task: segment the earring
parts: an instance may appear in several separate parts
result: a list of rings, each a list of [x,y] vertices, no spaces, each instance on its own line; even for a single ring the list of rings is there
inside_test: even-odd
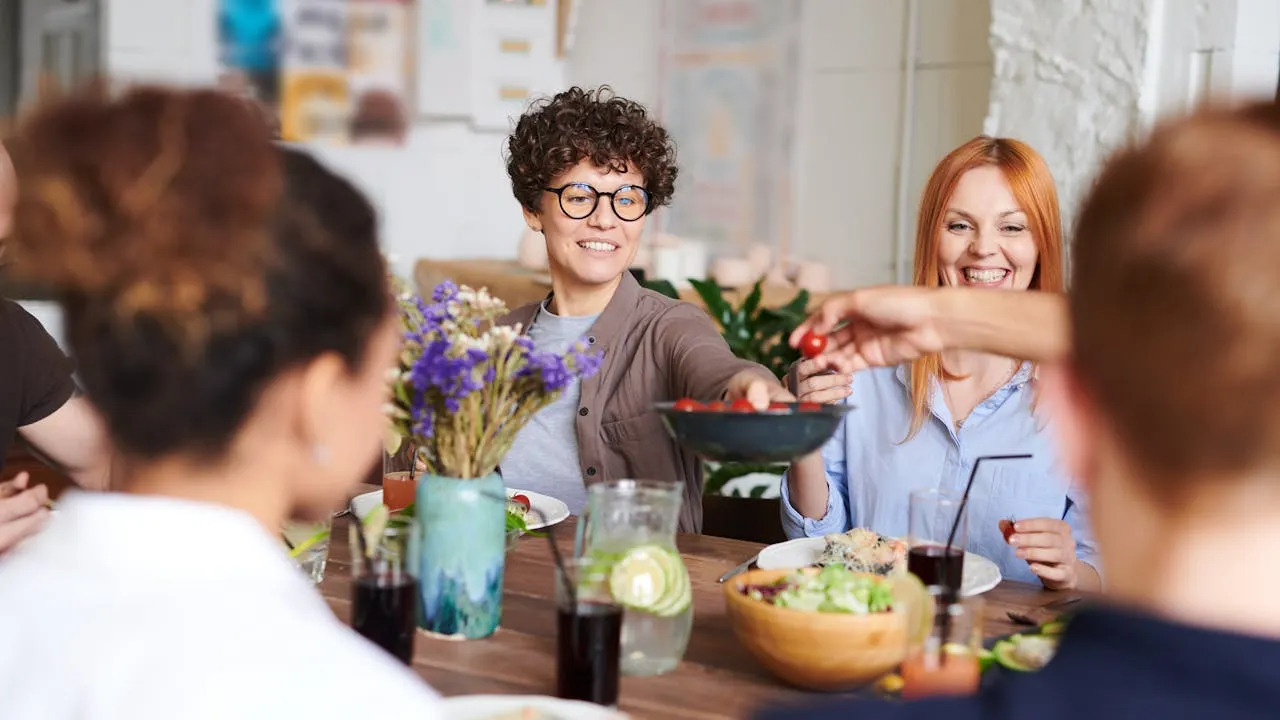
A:
[[[319,465],[328,465],[330,458],[330,451],[328,446],[322,443],[317,443],[312,446],[311,451],[313,461]]]

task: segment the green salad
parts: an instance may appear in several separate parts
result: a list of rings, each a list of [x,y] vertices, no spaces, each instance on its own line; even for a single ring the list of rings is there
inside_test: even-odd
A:
[[[877,577],[857,574],[840,565],[823,567],[818,573],[798,571],[774,583],[744,586],[742,590],[747,596],[781,607],[804,611],[865,615],[891,611],[894,603],[893,585]]]

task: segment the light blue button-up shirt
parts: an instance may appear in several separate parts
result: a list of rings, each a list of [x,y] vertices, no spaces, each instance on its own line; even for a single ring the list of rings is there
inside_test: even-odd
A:
[[[930,414],[917,436],[904,443],[911,422],[912,410],[905,366],[865,370],[855,375],[851,395],[843,402],[855,406],[822,450],[828,485],[828,506],[821,520],[802,517],[791,504],[786,474],[781,485],[783,527],[788,537],[820,536],[864,526],[886,535],[905,538],[908,530],[909,496],[913,490],[935,488],[962,494],[978,456],[1033,453],[1031,460],[985,461],[976,476],[968,504],[968,550],[996,561],[1004,578],[1026,582],[1040,582],[999,531],[1000,519],[1062,518],[1071,526],[1078,558],[1098,569],[1096,545],[1087,517],[1087,497],[1063,472],[1049,437],[1031,409],[1031,364],[1025,363],[1009,382],[975,408],[959,430],[955,429],[939,383],[934,382]]]

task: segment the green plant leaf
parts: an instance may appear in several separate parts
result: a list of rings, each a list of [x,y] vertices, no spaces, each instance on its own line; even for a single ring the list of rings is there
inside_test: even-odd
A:
[[[664,279],[647,280],[644,284],[645,288],[661,294],[672,299],[680,299],[679,293],[672,283]]]
[[[789,316],[798,317],[802,320],[806,316],[808,307],[810,300],[810,293],[806,290],[800,290],[794,298],[788,303],[779,309],[780,312]]]
[[[723,487],[736,478],[755,473],[766,473],[780,476],[789,466],[777,464],[745,463],[722,463],[720,466],[706,474],[703,492],[704,495],[722,495]]]
[[[735,313],[733,309],[725,299],[719,286],[713,281],[690,278],[690,282],[706,306],[708,311],[719,323],[723,329],[728,329],[732,324]]]
[[[763,485],[752,487],[748,494],[748,497],[753,498],[762,498],[769,487]]]
[[[759,308],[762,297],[762,293],[763,277],[755,283],[751,291],[742,303],[741,312],[745,318],[752,318],[756,313]]]

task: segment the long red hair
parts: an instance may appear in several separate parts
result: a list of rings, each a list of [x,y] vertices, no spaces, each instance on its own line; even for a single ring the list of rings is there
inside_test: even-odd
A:
[[[1028,289],[1061,293],[1064,287],[1064,274],[1062,253],[1062,231],[1056,187],[1048,167],[1041,156],[1028,145],[1014,139],[979,136],[958,147],[941,160],[931,175],[922,195],[918,218],[914,264],[914,285],[931,287],[940,285],[938,243],[947,206],[961,177],[971,169],[993,165],[1001,170],[1020,208],[1027,215],[1028,227],[1037,244],[1038,261]],[[919,432],[930,412],[929,402],[934,381],[956,377],[946,372],[938,354],[931,354],[911,363],[909,373],[913,415],[907,441]]]

